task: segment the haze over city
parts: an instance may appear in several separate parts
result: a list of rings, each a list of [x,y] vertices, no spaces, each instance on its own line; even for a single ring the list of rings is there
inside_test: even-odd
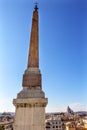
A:
[[[39,56],[40,54],[39,60],[40,68],[42,76],[42,86],[48,100],[48,104],[45,112],[50,112],[65,111],[68,105],[75,111],[81,111],[79,110],[87,111],[87,103],[86,99],[87,85],[87,49],[86,51],[87,45],[87,1],[85,0],[42,0],[44,1],[38,0],[39,14]],[[29,42],[31,29],[32,13],[35,1],[29,0],[7,0],[9,1],[4,0],[0,0],[0,57],[1,61],[0,68],[0,112],[9,111],[14,111],[14,107],[12,103],[14,97],[15,99],[18,92],[22,90],[22,77],[27,65],[28,57]]]

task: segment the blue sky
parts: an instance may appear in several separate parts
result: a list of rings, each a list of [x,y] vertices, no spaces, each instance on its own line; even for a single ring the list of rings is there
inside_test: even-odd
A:
[[[87,87],[87,0],[38,0],[39,5],[39,38],[40,64],[40,68],[42,75],[42,86],[46,96],[48,99],[48,104],[46,110],[48,112],[61,111],[65,111],[68,105],[75,111],[80,110],[87,110],[87,103],[86,99]],[[25,70],[27,66],[29,43],[31,27],[32,18],[32,14],[34,6],[35,0],[0,0],[0,111],[14,111],[14,107],[12,103],[14,97],[15,99],[18,92],[22,90],[22,77]]]

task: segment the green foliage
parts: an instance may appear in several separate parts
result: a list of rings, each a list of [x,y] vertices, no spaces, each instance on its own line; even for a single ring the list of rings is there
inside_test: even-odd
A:
[[[5,129],[3,124],[1,127],[0,125],[0,130],[4,130]]]

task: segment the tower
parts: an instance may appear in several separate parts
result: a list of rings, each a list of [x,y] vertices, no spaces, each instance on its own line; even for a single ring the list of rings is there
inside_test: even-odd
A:
[[[27,69],[25,71],[23,75],[23,79],[22,84],[23,88],[22,91],[17,94],[17,98],[15,99],[13,99],[13,104],[14,104],[16,108],[15,115],[14,126],[14,130],[45,130],[45,108],[47,104],[48,100],[45,96],[44,92],[42,90],[42,84],[41,73],[39,67],[39,44],[38,27],[38,8],[36,3],[33,11],[32,24],[31,30],[30,43],[28,59]]]

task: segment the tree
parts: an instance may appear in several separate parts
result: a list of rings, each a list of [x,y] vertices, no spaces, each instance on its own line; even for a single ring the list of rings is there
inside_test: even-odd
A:
[[[4,130],[5,129],[3,124],[1,127],[0,125],[0,130]]]

